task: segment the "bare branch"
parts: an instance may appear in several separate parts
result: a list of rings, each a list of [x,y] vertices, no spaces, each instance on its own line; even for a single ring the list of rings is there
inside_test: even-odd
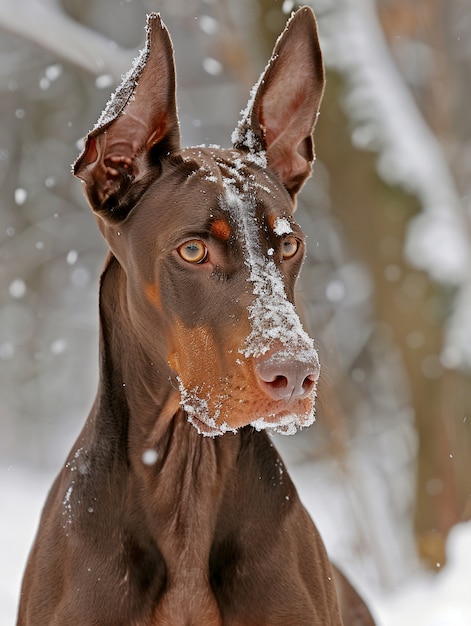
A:
[[[425,122],[406,84],[393,61],[376,13],[375,0],[336,0],[334,9],[322,0],[310,0],[320,17],[326,63],[344,74],[349,87],[345,110],[355,124],[353,139],[357,146],[379,152],[378,172],[385,181],[400,186],[418,197],[423,211],[409,222],[405,244],[405,255],[412,264],[428,273],[435,281],[459,287],[453,310],[447,321],[442,360],[445,366],[452,368],[471,368],[471,319],[469,312],[471,297],[471,237],[465,210],[440,143]]]
[[[137,51],[124,49],[105,37],[81,25],[65,14],[57,2],[53,0],[1,0],[0,5],[0,27],[33,42],[64,60],[84,69],[97,76],[108,74],[116,84],[130,66],[132,58],[137,55]]]

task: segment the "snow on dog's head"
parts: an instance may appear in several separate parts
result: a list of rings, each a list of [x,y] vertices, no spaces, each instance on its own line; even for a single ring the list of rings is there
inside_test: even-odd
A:
[[[205,159],[201,167],[207,185],[216,197],[218,221],[226,223],[232,239],[224,243],[232,250],[227,255],[234,255],[234,246],[238,251],[233,272],[244,278],[239,280],[239,293],[232,293],[235,302],[227,301],[227,318],[237,318],[237,343],[229,336],[221,338],[225,346],[218,346],[217,329],[200,330],[201,341],[195,339],[196,329],[189,330],[184,344],[191,342],[198,352],[205,351],[204,377],[197,378],[195,366],[188,374],[179,373],[178,380],[182,406],[191,422],[203,435],[213,436],[236,431],[239,427],[251,424],[258,430],[268,428],[288,435],[313,423],[316,381],[319,373],[319,359],[313,341],[304,330],[292,300],[295,280],[303,257],[301,230],[294,221],[287,193],[274,177],[260,171],[251,161],[242,159],[235,150],[223,158],[216,156],[211,166]],[[221,272],[225,266],[222,258]],[[205,151],[199,150],[200,157]]]

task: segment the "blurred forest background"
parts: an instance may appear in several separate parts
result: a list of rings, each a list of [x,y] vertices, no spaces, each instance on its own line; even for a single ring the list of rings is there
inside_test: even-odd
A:
[[[444,542],[452,525],[471,517],[471,274],[470,270],[471,148],[471,9],[467,0],[309,0],[318,18],[329,80],[315,136],[318,158],[313,176],[302,193],[298,216],[308,236],[308,255],[297,294],[306,325],[319,342],[323,369],[316,426],[279,443],[293,468],[309,461],[322,482],[324,528],[342,528],[332,551],[384,587],[391,587],[421,562],[437,569],[445,563]],[[146,12],[160,11],[173,37],[176,51],[180,119],[184,144],[216,143],[226,146],[252,86],[266,62],[290,12],[298,6],[290,0],[0,0],[0,453],[2,463],[59,468],[91,407],[97,380],[97,286],[106,248],[70,168],[83,139],[142,44]]]

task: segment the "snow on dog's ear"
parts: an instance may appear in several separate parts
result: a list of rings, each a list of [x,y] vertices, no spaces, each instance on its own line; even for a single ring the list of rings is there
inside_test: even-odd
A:
[[[93,209],[105,217],[123,219],[144,187],[147,177],[155,175],[155,168],[160,168],[159,159],[179,149],[180,137],[176,105],[175,82],[175,70],[172,43],[168,32],[159,15],[153,12],[147,19],[147,36],[145,46],[121,84],[112,96],[94,128],[87,136],[84,149],[74,165],[74,174],[85,182],[86,194]]]
[[[289,192],[294,197],[311,173],[314,154],[312,135],[324,89],[324,71],[315,18],[310,7],[302,7],[291,17],[276,44],[271,59],[251,93],[251,97],[242,118],[232,136],[233,146],[256,155],[265,152],[268,164],[278,175]]]

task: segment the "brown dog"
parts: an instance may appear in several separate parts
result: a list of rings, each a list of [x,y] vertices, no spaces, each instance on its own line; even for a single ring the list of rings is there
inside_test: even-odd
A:
[[[102,275],[100,294],[100,380],[96,400],[87,421],[49,495],[24,578],[18,622],[19,626],[272,626],[324,626],[341,624],[334,575],[319,535],[302,504],[280,458],[265,431],[266,427],[289,433],[312,422],[319,363],[314,344],[303,329],[294,308],[294,287],[304,254],[303,236],[293,217],[296,195],[309,175],[314,156],[312,134],[325,82],[313,11],[304,7],[291,18],[233,136],[233,149],[180,148],[172,44],[159,15],[149,15],[146,46],[91,133],[75,166],[110,252]],[[373,624],[367,608],[346,581],[336,573],[343,590],[345,624]]]

